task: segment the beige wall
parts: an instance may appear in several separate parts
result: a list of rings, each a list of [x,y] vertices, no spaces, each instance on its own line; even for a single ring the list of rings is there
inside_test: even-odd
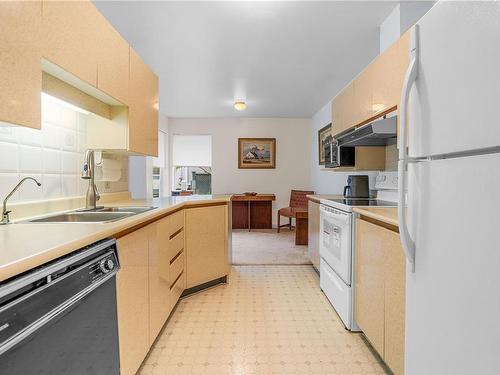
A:
[[[212,136],[212,189],[214,194],[237,193],[248,191],[255,191],[261,193],[274,193],[278,197],[273,207],[273,220],[275,224],[277,208],[287,206],[291,189],[310,189],[310,148],[311,142],[310,119],[272,118],[211,118],[207,119],[193,118],[169,118],[169,130],[171,135],[180,134],[187,135],[208,134]],[[263,170],[259,169],[249,170],[238,169],[237,138],[256,137],[276,138],[276,169]]]

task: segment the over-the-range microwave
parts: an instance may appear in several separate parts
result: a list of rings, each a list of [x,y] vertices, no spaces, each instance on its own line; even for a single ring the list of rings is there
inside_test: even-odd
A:
[[[325,168],[348,167],[355,167],[355,147],[343,146],[339,146],[334,142],[330,143],[326,143],[324,151],[325,159]]]

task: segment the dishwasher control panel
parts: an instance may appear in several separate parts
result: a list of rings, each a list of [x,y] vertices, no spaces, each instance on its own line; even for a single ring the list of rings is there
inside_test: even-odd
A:
[[[98,259],[91,265],[89,267],[89,273],[91,277],[93,282],[97,281],[106,276],[110,273],[117,270],[118,266],[118,262],[116,254],[113,250],[112,252],[107,253]]]

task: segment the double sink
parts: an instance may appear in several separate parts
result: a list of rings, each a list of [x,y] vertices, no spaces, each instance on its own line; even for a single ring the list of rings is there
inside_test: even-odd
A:
[[[28,220],[23,222],[30,223],[63,223],[67,222],[86,223],[102,223],[115,221],[152,210],[156,208],[151,206],[144,206],[128,207],[99,207],[95,209],[87,210],[78,210],[55,214],[39,218]]]

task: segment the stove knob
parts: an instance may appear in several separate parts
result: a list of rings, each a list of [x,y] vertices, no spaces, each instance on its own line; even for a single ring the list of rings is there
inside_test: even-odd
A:
[[[114,263],[112,259],[104,259],[100,261],[100,268],[103,273],[107,273],[114,269],[115,264]]]

